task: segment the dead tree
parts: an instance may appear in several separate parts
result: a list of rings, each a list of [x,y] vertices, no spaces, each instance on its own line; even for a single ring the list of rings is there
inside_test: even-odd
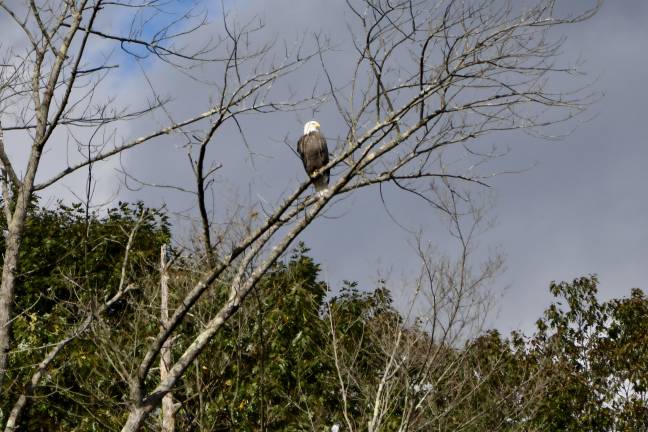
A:
[[[136,119],[156,109],[160,105],[145,106],[137,110],[127,110],[109,101],[95,101],[101,82],[115,66],[106,60],[91,64],[88,52],[98,39],[111,40],[125,48],[132,46],[142,47],[150,54],[174,60],[199,58],[209,52],[204,50],[187,53],[179,53],[174,46],[174,37],[161,29],[161,33],[149,40],[131,35],[114,34],[101,28],[97,22],[98,16],[133,6],[137,9],[143,7],[134,4],[84,0],[60,2],[28,2],[23,5],[2,1],[0,5],[4,26],[20,33],[26,47],[7,50],[3,55],[1,97],[3,105],[2,116],[15,121],[3,123],[4,139],[0,148],[3,177],[3,207],[8,226],[0,292],[0,386],[4,377],[10,345],[10,331],[19,252],[29,205],[36,193],[85,166],[104,160],[119,153],[177,129],[180,125],[170,125],[141,138],[110,147],[103,145],[87,160],[71,164],[40,183],[36,181],[44,152],[52,148],[58,130],[86,127],[102,128],[120,122]],[[20,167],[7,149],[14,144],[11,137],[27,143],[30,148],[26,166]],[[191,123],[210,116],[213,111],[185,121]]]
[[[291,72],[309,57],[289,58],[240,82],[235,92],[222,92],[223,97],[211,106],[195,107],[195,115],[182,119],[169,119],[168,124],[136,138],[118,135],[119,128],[131,122],[144,120],[154,112],[167,112],[169,100],[161,96],[150,103],[134,109],[121,105],[119,100],[99,98],[107,77],[121,66],[149,57],[187,74],[195,64],[230,64],[236,57],[237,67],[260,59],[267,51],[267,46],[259,45],[245,52],[230,47],[222,58],[213,50],[229,37],[211,38],[207,42],[190,39],[209,24],[205,16],[192,6],[182,11],[164,1],[135,2],[107,2],[103,0],[53,1],[44,0],[19,3],[0,1],[2,25],[19,35],[17,47],[3,47],[0,75],[0,112],[3,137],[0,141],[3,213],[7,223],[2,279],[0,287],[0,387],[4,379],[11,343],[10,337],[18,262],[29,206],[36,194],[83,168],[96,165],[129,150],[204,121],[218,124],[243,112],[282,107],[279,101],[265,102],[262,97],[275,80]],[[80,157],[68,159],[67,166],[56,168],[44,154],[49,150],[66,153],[59,138],[66,135],[79,143]],[[125,33],[115,33],[100,20],[104,16],[128,17],[133,20]],[[29,148],[26,166],[19,166],[18,145]],[[239,38],[247,37],[259,28],[247,25],[238,33]],[[107,43],[108,49],[98,57],[89,52],[101,43]],[[208,178],[210,172],[202,172],[203,162],[199,162],[198,175],[199,183]],[[103,136],[103,141],[90,147],[88,137]],[[43,164],[49,164],[48,177],[38,176]]]
[[[169,314],[169,254],[168,245],[163,245],[160,252],[160,320],[162,329],[168,324]],[[179,404],[174,403],[172,393],[170,392],[164,396],[162,403],[162,432],[175,432],[175,413],[179,407]],[[167,340],[161,351],[160,358],[160,379],[163,380],[167,378],[169,365],[172,365],[172,340]]]
[[[259,97],[278,78],[289,73],[308,58],[288,59],[240,83],[237,92],[227,92],[228,100],[205,107],[195,107],[196,114],[185,119],[169,120],[168,124],[136,138],[114,135],[123,124],[144,119],[150,114],[167,109],[168,100],[162,97],[135,109],[122,106],[119,100],[103,99],[98,96],[107,77],[122,65],[144,58],[151,58],[187,73],[196,64],[217,63],[228,64],[236,53],[238,65],[256,60],[268,50],[263,44],[241,54],[232,48],[224,58],[217,57],[214,50],[227,37],[185,43],[208,24],[205,16],[193,7],[181,11],[165,2],[107,2],[102,0],[54,1],[43,0],[23,3],[0,1],[0,17],[4,27],[19,35],[17,47],[4,47],[0,69],[0,154],[3,213],[7,223],[0,295],[0,387],[2,387],[11,348],[11,325],[20,251],[29,207],[36,194],[81,169],[98,164],[131,149],[203,121],[221,122],[241,112],[274,108]],[[34,373],[7,418],[6,430],[14,430],[23,411],[44,373],[69,342],[87,329],[92,318],[91,314],[71,329],[68,336],[43,354],[43,361],[34,367]],[[45,154],[50,150],[65,154],[59,138],[66,135],[79,143],[81,157],[68,159],[67,165],[56,169]],[[123,33],[116,33],[102,25],[100,17],[113,15],[132,19],[130,29]],[[128,284],[122,284],[117,292],[95,311],[101,313],[128,291]],[[29,148],[26,166],[19,166],[18,145]],[[91,146],[85,142],[86,130],[91,131],[89,137],[104,136],[104,141]],[[90,51],[103,42],[111,46],[100,57]],[[48,179],[38,174],[45,163],[49,165]],[[257,29],[245,27],[237,37],[245,37]],[[211,174],[199,172],[201,182]],[[252,103],[242,105],[253,97]],[[166,19],[172,13],[175,19]]]
[[[359,336],[348,330],[350,318],[340,313],[337,298],[329,302],[327,315],[330,338],[329,355],[333,359],[341,401],[341,415],[346,430],[380,431],[389,428],[400,432],[413,431],[469,429],[480,430],[530,430],[524,420],[541,404],[543,379],[535,370],[506,381],[497,375],[505,370],[506,349],[489,357],[490,363],[477,366],[481,360],[479,352],[466,343],[481,335],[483,321],[491,309],[490,284],[502,268],[502,258],[494,255],[478,265],[475,261],[476,239],[488,223],[484,207],[475,207],[475,201],[453,189],[439,186],[436,197],[449,222],[449,229],[458,247],[453,257],[439,253],[419,240],[417,244],[421,267],[420,273],[410,284],[408,305],[403,316],[388,305],[369,303],[358,318]],[[489,395],[489,405],[477,402],[486,391]],[[496,424],[498,416],[509,419],[508,423]],[[366,363],[376,365],[376,369],[367,370]],[[488,427],[479,427],[481,421],[485,421]],[[498,383],[493,387],[491,377]]]
[[[271,44],[249,45],[254,28],[224,26],[224,35],[211,45],[188,49],[185,45],[206,21],[191,10],[174,15],[178,20],[162,20],[156,29],[143,28],[143,23],[156,24],[147,14],[164,10],[166,2],[110,2],[102,0],[43,1],[20,4],[0,0],[1,17],[20,33],[25,46],[3,52],[0,80],[0,113],[5,134],[0,146],[4,214],[8,224],[0,294],[0,387],[6,371],[19,256],[30,202],[37,193],[86,166],[97,163],[165,135],[187,136],[186,127],[203,129],[189,138],[199,150],[198,159],[191,159],[196,173],[196,195],[202,226],[204,246],[210,267],[201,279],[176,306],[166,325],[153,338],[130,381],[130,406],[124,431],[136,431],[174,386],[212,338],[236,312],[257,283],[289,246],[335,199],[371,185],[390,184],[439,208],[430,181],[440,178],[452,186],[463,182],[485,185],[489,174],[471,168],[497,155],[481,149],[479,138],[487,134],[521,129],[536,131],[573,118],[589,100],[582,92],[553,91],[552,78],[573,73],[573,68],[557,64],[562,39],[553,37],[551,30],[561,25],[577,23],[591,16],[599,6],[565,17],[557,15],[556,0],[540,0],[525,9],[507,0],[444,1],[410,0],[347,0],[356,59],[351,75],[341,78],[334,74],[323,42],[305,54],[300,49],[274,62]],[[327,93],[345,126],[344,137],[324,171],[333,168],[336,174],[326,197],[318,198],[308,195],[310,180],[299,185],[246,232],[216,252],[211,238],[212,222],[205,206],[205,192],[217,164],[210,167],[203,154],[224,123],[237,123],[240,113],[262,114],[274,110],[297,110],[313,100],[271,100],[270,87],[310,59],[319,59],[328,85]],[[110,60],[91,58],[87,51],[99,41],[116,44],[129,57],[147,56],[186,71],[197,62],[216,62],[226,66],[214,105],[196,108],[196,114],[185,119],[173,119],[163,98],[131,111],[110,100],[96,101],[103,79],[117,66]],[[99,131],[142,118],[156,110],[168,114],[169,123],[138,138],[122,137],[122,142],[106,140],[89,157],[72,162],[42,181],[38,170],[48,161],[46,151],[55,148],[57,134],[89,127]],[[203,294],[224,274],[233,275],[227,299],[196,334],[159,383],[151,385],[151,367]],[[102,27],[100,17],[125,10],[134,18],[128,34],[116,34]],[[30,150],[25,167],[19,167],[8,148],[15,141],[26,141]],[[449,151],[473,161],[467,166],[446,162]]]
[[[442,179],[452,185],[462,182],[485,184],[486,175],[474,173],[471,168],[459,169],[445,162],[444,156],[449,149],[464,151],[466,156],[478,156],[480,162],[494,156],[478,149],[479,138],[490,133],[523,129],[538,129],[570,119],[581,110],[588,99],[579,94],[553,93],[549,84],[554,75],[571,74],[572,70],[555,64],[562,40],[552,40],[548,31],[557,26],[578,22],[591,16],[597,7],[567,18],[555,16],[555,1],[542,1],[524,11],[506,1],[447,2],[407,1],[390,2],[370,0],[346,3],[357,19],[358,32],[353,39],[357,52],[355,71],[343,93],[330,72],[325,54],[320,57],[329,85],[330,94],[348,128],[346,138],[324,170],[335,167],[340,171],[323,199],[308,195],[309,181],[304,182],[278,204],[248,235],[220,254],[218,262],[178,305],[166,329],[157,335],[130,382],[132,406],[123,431],[137,430],[224,324],[234,315],[256,284],[299,234],[309,226],[334,198],[374,184],[391,183],[439,208],[429,185],[432,179]],[[225,271],[233,274],[228,299],[196,335],[171,368],[166,379],[150,389],[147,383],[151,368],[165,341],[170,338],[202,295]]]

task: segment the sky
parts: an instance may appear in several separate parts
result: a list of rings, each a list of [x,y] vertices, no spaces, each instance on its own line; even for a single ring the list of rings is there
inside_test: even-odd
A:
[[[505,332],[518,328],[528,331],[550,302],[549,283],[597,273],[602,299],[627,295],[632,287],[648,288],[648,192],[646,121],[648,89],[643,82],[648,66],[645,50],[648,43],[648,4],[643,0],[606,1],[597,15],[587,22],[560,29],[567,37],[561,56],[567,62],[583,59],[580,69],[587,74],[579,81],[600,97],[575,124],[572,133],[554,142],[523,134],[487,136],[484,145],[496,144],[512,149],[497,165],[502,170],[523,172],[495,177],[487,194],[494,204],[490,214],[497,222],[480,238],[479,259],[498,252],[505,256],[506,269],[492,286],[499,299],[489,324]],[[361,287],[371,288],[378,277],[387,277],[399,297],[405,295],[420,265],[415,252],[413,232],[420,232],[440,254],[456,254],[456,246],[448,236],[446,221],[419,200],[388,191],[384,205],[376,188],[357,193],[334,206],[301,236],[322,268],[322,277],[335,288],[344,280],[358,280]],[[250,148],[246,147],[233,127],[218,134],[208,156],[224,166],[217,172],[211,211],[221,216],[235,207],[233,203],[271,206],[304,178],[301,163],[284,141],[295,144],[304,122],[316,117],[330,141],[345,134],[335,127],[340,124],[329,106],[315,112],[292,112],[241,119]],[[191,197],[168,189],[147,187],[132,191],[133,179],[125,182],[122,169],[149,183],[191,186],[191,176],[183,140],[175,137],[146,145],[97,167],[95,203],[142,199],[154,206],[164,205],[172,212],[191,214]],[[232,18],[244,23],[251,16],[261,16],[266,26],[255,40],[276,40],[274,47],[295,48],[300,37],[318,31],[328,34],[336,45],[332,55],[336,77],[343,79],[353,53],[349,45],[344,2],[249,0],[227,4]],[[140,107],[153,96],[142,76],[144,70],[161,95],[174,96],[169,113],[176,119],[204,111],[212,95],[200,84],[169,67],[144,60],[138,65],[129,60],[127,65],[107,79],[98,97],[114,97],[125,106]],[[309,64],[272,92],[306,94],[323,77],[317,64]],[[83,172],[62,181],[43,196],[46,203],[83,192]],[[160,113],[152,119],[122,126],[119,138],[134,138],[167,121]],[[49,150],[45,174],[67,164],[71,146]],[[21,134],[5,133],[11,155],[21,160]],[[196,72],[206,81],[218,76],[219,71],[207,68]],[[19,47],[18,33],[7,33],[5,40]],[[217,8],[209,11],[216,27],[222,13]],[[119,25],[121,18],[107,16],[104,26]],[[175,218],[176,223],[186,231],[186,220]],[[210,28],[194,37],[208,38]],[[3,14],[0,27],[10,28]]]
[[[648,90],[644,83],[648,66],[648,58],[642,54],[648,42],[648,3],[641,1],[608,2],[603,5],[599,14],[584,24],[570,29],[564,50],[567,55],[579,55],[586,61],[583,68],[595,81],[592,87],[602,93],[601,99],[588,109],[591,120],[578,125],[572,134],[557,142],[528,142],[515,149],[515,158],[522,163],[535,164],[530,171],[512,178],[501,178],[496,181],[498,200],[496,211],[499,224],[492,233],[493,239],[500,242],[507,256],[508,271],[503,278],[509,287],[502,299],[499,322],[502,328],[528,327],[550,301],[547,289],[549,281],[569,280],[590,274],[598,274],[600,294],[603,299],[627,295],[632,287],[648,289],[648,225],[644,222],[648,210],[648,172],[645,167],[648,160],[648,142],[645,124]]]

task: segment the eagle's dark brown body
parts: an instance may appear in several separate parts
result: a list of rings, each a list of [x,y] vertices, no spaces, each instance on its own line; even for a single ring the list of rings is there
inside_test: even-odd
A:
[[[314,172],[323,167],[329,162],[329,158],[327,144],[323,135],[318,131],[311,131],[300,138],[297,145],[297,150],[303,162],[304,167],[309,176],[312,176]],[[320,192],[326,189],[328,185],[330,174],[328,169],[324,173],[313,179],[313,183],[317,191]]]

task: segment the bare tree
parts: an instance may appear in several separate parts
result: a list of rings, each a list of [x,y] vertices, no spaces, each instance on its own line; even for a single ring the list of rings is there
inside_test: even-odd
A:
[[[435,430],[531,430],[524,420],[537,407],[542,395],[542,379],[533,371],[504,380],[499,379],[511,352],[506,346],[488,353],[480,351],[479,338],[483,331],[483,321],[492,307],[490,285],[502,268],[502,258],[494,255],[478,265],[473,255],[477,250],[476,237],[487,224],[485,207],[475,207],[475,201],[451,188],[440,194],[436,192],[437,201],[446,214],[451,234],[456,238],[458,249],[455,259],[440,254],[418,240],[417,245],[422,268],[410,291],[411,298],[403,315],[394,309],[389,300],[373,299],[365,302],[358,317],[349,317],[344,310],[344,302],[359,300],[335,297],[328,305],[330,344],[329,351],[337,373],[338,391],[342,398],[341,416],[346,430],[396,430],[400,432]],[[488,402],[481,399],[485,391],[490,392]],[[490,355],[490,363],[482,360]]]
[[[3,203],[8,226],[0,292],[0,385],[4,378],[10,341],[10,330],[19,252],[29,205],[35,193],[87,165],[104,160],[125,150],[177,129],[180,125],[172,125],[135,140],[110,147],[105,143],[88,159],[64,168],[49,179],[37,185],[36,180],[44,152],[52,146],[56,131],[62,128],[77,129],[87,126],[99,129],[116,122],[135,119],[155,109],[156,105],[146,106],[137,110],[127,110],[109,101],[96,101],[101,83],[114,66],[107,60],[89,59],[88,49],[100,39],[114,40],[126,49],[131,46],[138,46],[159,57],[172,61],[188,58],[197,59],[208,51],[181,53],[174,45],[173,24],[166,24],[152,39],[139,38],[136,31],[129,35],[115,35],[100,28],[97,19],[101,14],[115,13],[133,7],[139,13],[145,6],[127,2],[123,3],[84,0],[76,2],[30,2],[23,4],[0,2],[4,22],[9,26],[11,21],[23,38],[26,47],[6,52],[2,87],[3,117],[15,119],[13,124],[3,124],[4,131],[19,131],[31,142],[26,167],[17,167],[6,148],[13,143],[3,142],[0,149],[3,177]],[[186,122],[194,122],[214,114],[209,112]],[[157,7],[157,2],[151,2],[146,6]]]
[[[137,431],[224,325],[233,316],[261,278],[290,245],[336,198],[375,184],[391,184],[446,212],[431,186],[432,179],[442,179],[452,191],[465,182],[484,185],[489,174],[473,168],[498,155],[480,148],[480,138],[486,134],[521,129],[539,132],[545,127],[572,119],[588,101],[587,94],[553,90],[551,83],[557,75],[570,75],[575,71],[558,63],[562,39],[551,34],[555,27],[588,19],[599,5],[569,16],[559,16],[556,0],[540,0],[525,8],[506,0],[443,1],[411,0],[348,0],[355,57],[351,76],[340,77],[332,69],[324,41],[317,35],[315,48],[305,55],[300,49],[274,62],[271,43],[255,48],[249,42],[255,26],[231,27],[225,17],[223,38],[191,51],[175,42],[186,42],[206,21],[191,10],[181,13],[174,21],[164,20],[154,32],[146,26],[157,23],[149,16],[164,8],[165,2],[116,2],[82,0],[15,5],[0,0],[0,9],[14,22],[27,44],[20,53],[6,52],[0,85],[1,115],[14,119],[14,124],[3,123],[5,131],[21,131],[29,137],[30,152],[25,170],[17,169],[3,143],[0,147],[4,210],[8,228],[0,295],[0,386],[6,370],[18,260],[29,204],[35,194],[81,168],[165,135],[182,136],[198,150],[198,157],[190,156],[196,179],[196,195],[209,270],[177,304],[167,322],[152,339],[135,372],[129,376],[130,400],[124,431]],[[247,113],[262,115],[271,110],[299,110],[313,100],[272,100],[269,88],[309,59],[319,59],[326,79],[328,95],[347,129],[324,170],[333,169],[336,174],[326,197],[308,195],[310,179],[304,181],[239,235],[230,234],[231,242],[213,244],[213,222],[205,204],[210,175],[219,167],[208,163],[204,153],[225,121],[240,127],[238,116]],[[155,102],[135,110],[119,109],[110,102],[93,103],[103,78],[114,68],[111,62],[88,57],[87,50],[98,41],[115,42],[131,56],[147,55],[185,70],[196,62],[218,62],[224,66],[214,104],[187,119],[176,120],[168,110],[169,124],[142,136],[111,145],[108,139],[92,155],[38,183],[37,176],[45,150],[54,146],[53,137],[61,128],[74,135],[76,128],[88,126],[97,130],[126,121],[133,121],[167,105],[152,81]],[[151,374],[155,361],[202,296],[224,275],[231,275],[227,298],[196,333],[159,383]],[[101,27],[100,15],[136,10],[130,32],[116,35]],[[370,429],[379,430],[381,408],[376,409]],[[384,385],[378,393],[376,408],[388,390]],[[177,27],[184,17],[194,22]]]
[[[3,21],[19,33],[25,46],[10,47],[4,54],[1,77],[0,110],[4,119],[12,120],[2,124],[3,137],[0,141],[0,162],[2,166],[3,208],[8,227],[6,236],[0,297],[0,386],[4,379],[11,342],[10,338],[18,260],[29,206],[36,194],[81,169],[99,163],[130,149],[208,119],[218,125],[242,112],[274,108],[261,101],[260,93],[266,91],[277,78],[290,72],[306,59],[288,60],[240,82],[235,91],[226,93],[227,85],[222,88],[220,101],[206,108],[196,107],[197,114],[182,120],[169,120],[168,125],[137,138],[121,137],[115,133],[120,127],[158,111],[167,111],[169,100],[156,94],[155,100],[141,108],[129,109],[111,98],[101,96],[107,76],[122,64],[126,65],[145,58],[153,58],[185,73],[197,64],[223,63],[228,71],[234,58],[238,68],[260,59],[268,49],[263,45],[241,53],[234,38],[234,47],[227,47],[225,58],[218,58],[214,52],[229,36],[190,43],[193,36],[208,25],[206,18],[194,5],[180,11],[173,5],[157,0],[142,3],[133,1],[113,2],[83,0],[62,2],[50,1],[20,3],[0,2]],[[80,158],[68,157],[67,165],[51,175],[55,160],[49,160],[49,178],[36,182],[43,154],[49,150],[65,154],[66,148],[60,148],[59,137],[66,136],[79,143]],[[131,21],[124,34],[114,33],[105,27],[110,24],[100,19],[105,16],[109,18],[128,16]],[[28,141],[30,150],[25,168],[17,166],[20,155],[6,149]],[[204,192],[202,185],[213,171],[204,171],[204,161],[200,158],[196,170],[199,184],[198,197]],[[122,51],[115,54],[115,47],[109,47],[103,56],[89,51],[103,42],[115,44]],[[238,33],[237,38],[247,37],[259,28],[246,26]],[[91,141],[96,137],[102,137],[102,141],[91,145],[83,140]],[[205,244],[210,245],[209,237],[206,231]],[[205,247],[209,255],[212,247]]]
[[[222,256],[221,260],[185,298],[170,319],[169,327],[158,335],[140,364],[138,373],[131,383],[131,397],[134,402],[123,431],[137,430],[146,416],[159,402],[228,319],[235,313],[257,282],[293,241],[320,213],[333,198],[371,184],[391,182],[437,206],[424,179],[443,178],[449,181],[484,182],[469,170],[456,171],[444,161],[444,150],[451,145],[487,159],[490,155],[475,150],[479,137],[490,132],[542,127],[569,119],[582,108],[583,100],[564,93],[552,93],[547,83],[552,75],[572,72],[555,64],[561,42],[549,39],[548,31],[557,25],[576,22],[588,18],[596,8],[569,18],[556,17],[554,1],[540,2],[528,9],[520,10],[510,2],[489,1],[467,3],[450,1],[441,5],[425,2],[390,2],[368,1],[348,4],[357,17],[362,33],[355,39],[358,59],[346,103],[329,73],[330,91],[341,115],[348,125],[347,137],[325,169],[337,167],[341,170],[324,199],[304,195],[310,182],[305,182],[286,198],[253,231]],[[236,269],[228,299],[183,353],[171,369],[168,378],[146,392],[146,381],[153,361],[162,346],[198,299],[220,275],[232,267]],[[323,70],[329,71],[322,55]],[[552,117],[545,117],[548,109],[552,111]]]
[[[162,327],[167,326],[169,315],[169,258],[170,252],[167,245],[163,245],[160,252],[160,322]],[[174,403],[172,393],[170,392],[164,396],[162,403],[162,432],[175,432],[175,414],[181,404]],[[168,373],[168,368],[172,363],[172,340],[168,340],[162,348],[160,356],[160,379],[165,380]]]

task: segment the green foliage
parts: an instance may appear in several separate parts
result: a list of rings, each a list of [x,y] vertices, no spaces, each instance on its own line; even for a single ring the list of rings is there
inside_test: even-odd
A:
[[[23,366],[38,364],[51,346],[68,335],[91,311],[96,309],[118,289],[128,237],[141,218],[126,267],[127,283],[139,283],[156,270],[160,246],[168,241],[170,235],[166,217],[158,211],[144,208],[142,204],[130,205],[122,203],[116,208],[111,209],[105,214],[87,214],[81,205],[67,206],[60,204],[55,209],[46,209],[33,206],[27,222],[21,252],[19,273],[16,288],[15,318],[12,329],[14,350],[10,352],[10,368],[4,395],[0,404],[3,413],[7,413],[22,388],[20,383],[28,382],[33,369]],[[93,417],[101,418],[101,410],[109,410],[111,404],[102,406],[94,391],[84,388],[84,384],[91,380],[96,369],[105,360],[88,334],[84,334],[70,344],[61,358],[49,371],[38,389],[23,426],[26,430],[89,430],[84,427],[76,429],[71,425],[97,424],[87,413],[93,411]],[[103,386],[106,392],[120,399],[125,389],[98,377],[92,384]],[[131,314],[124,300],[114,305],[107,313],[108,320]],[[6,221],[2,219],[1,228],[6,228]]]
[[[176,418],[178,430],[241,431],[266,430],[328,430],[333,423],[344,424],[347,417],[362,431],[371,419],[378,387],[384,386],[387,408],[380,431],[395,431],[407,423],[408,430],[469,431],[637,431],[648,426],[648,297],[639,289],[632,290],[630,297],[599,302],[596,277],[581,278],[568,283],[551,283],[550,290],[556,300],[548,307],[532,335],[526,337],[514,332],[507,339],[495,331],[485,332],[457,346],[438,341],[423,324],[406,321],[393,304],[390,290],[383,281],[370,292],[348,281],[331,297],[307,248],[301,243],[288,258],[275,264],[259,282],[239,312],[222,329],[173,391],[181,406]],[[171,239],[165,215],[138,205],[123,204],[103,214],[87,214],[80,205],[43,209],[33,205],[27,225],[17,290],[10,369],[0,406],[6,415],[49,345],[63,339],[91,310],[95,310],[119,288],[127,240],[144,211],[126,266],[127,283],[138,287],[99,318],[57,357],[38,387],[21,425],[24,430],[92,431],[118,429],[125,419],[123,407],[128,397],[127,375],[137,367],[150,339],[159,329],[158,301],[159,285],[158,263],[160,246]],[[174,354],[177,358],[228,295],[230,276],[224,276],[205,294],[174,339]],[[172,266],[171,303],[177,303],[204,271],[197,257],[183,256]],[[153,415],[144,430],[159,430],[158,419]],[[153,387],[159,379],[153,372],[146,384]],[[380,384],[390,362],[397,365]],[[345,418],[341,381],[347,397]]]
[[[215,425],[211,430],[304,430],[326,418],[325,414],[337,402],[326,382],[331,371],[331,366],[323,350],[326,344],[326,335],[320,315],[327,287],[317,279],[319,268],[306,254],[308,250],[301,244],[286,263],[280,262],[260,281],[248,303],[215,339],[203,356],[210,361],[200,361],[204,366],[190,370],[185,379],[187,386],[181,391],[188,400],[183,406],[181,420],[187,429],[198,423]],[[206,397],[201,408],[198,400],[190,400],[190,393],[200,392]],[[190,383],[200,382],[199,388]]]
[[[647,341],[648,327],[648,300],[642,290],[634,289],[629,298],[600,303],[597,298],[597,277],[576,279],[571,283],[552,283],[550,290],[557,299],[547,310],[543,319],[538,321],[538,331],[531,340],[534,350],[530,355],[547,368],[547,382],[536,420],[537,424],[550,431],[631,431],[644,429],[648,424],[648,400],[646,390],[648,351]]]

